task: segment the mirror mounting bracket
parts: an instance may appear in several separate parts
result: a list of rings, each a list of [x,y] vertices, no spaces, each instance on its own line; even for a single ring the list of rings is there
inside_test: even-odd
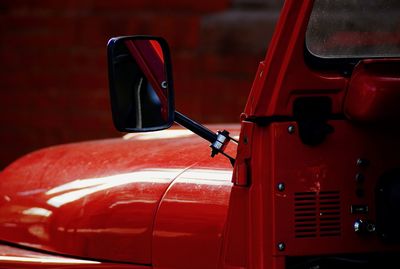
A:
[[[210,142],[211,152],[211,157],[213,157],[219,153],[220,153],[229,159],[230,162],[234,167],[235,159],[224,152],[224,151],[231,140],[237,144],[238,144],[238,141],[229,136],[229,132],[225,130],[215,133],[199,123],[191,119],[179,112],[175,111],[174,119],[175,117],[175,122],[191,131],[206,140]]]

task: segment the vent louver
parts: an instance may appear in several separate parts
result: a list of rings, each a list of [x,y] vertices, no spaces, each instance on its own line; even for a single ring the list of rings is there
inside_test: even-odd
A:
[[[295,237],[298,238],[321,237],[328,236],[339,236],[341,232],[340,225],[340,195],[338,191],[326,191],[324,192],[297,192],[294,196],[295,210],[294,214],[295,224]]]

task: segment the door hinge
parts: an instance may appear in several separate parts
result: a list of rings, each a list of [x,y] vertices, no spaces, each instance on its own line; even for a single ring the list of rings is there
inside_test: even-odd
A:
[[[240,136],[238,146],[236,158],[236,162],[234,168],[233,174],[232,181],[236,186],[249,186],[251,182],[250,164],[251,162],[251,148],[253,133],[254,123],[247,121],[242,121]]]

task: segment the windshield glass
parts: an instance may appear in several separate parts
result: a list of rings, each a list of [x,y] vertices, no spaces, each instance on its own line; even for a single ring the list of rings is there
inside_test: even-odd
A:
[[[306,44],[307,48],[313,55],[323,58],[355,58],[378,57],[400,57],[400,0],[376,0],[372,1],[360,0],[315,0],[306,35]]]

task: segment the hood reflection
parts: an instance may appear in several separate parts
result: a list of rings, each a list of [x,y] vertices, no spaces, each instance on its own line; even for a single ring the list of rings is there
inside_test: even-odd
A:
[[[22,212],[22,214],[27,215],[38,216],[49,217],[52,213],[52,211],[43,208],[33,207],[28,209],[27,209]]]
[[[146,133],[129,133],[123,136],[124,141],[125,140],[133,139],[140,140],[144,140],[165,139],[170,139],[188,137],[194,135],[194,133],[188,130],[184,129],[169,129],[171,130],[154,131],[156,132]]]
[[[43,255],[43,257],[33,257],[11,256],[0,256],[0,261],[22,262],[25,262],[31,264],[44,264],[48,263],[55,264],[101,264],[101,262],[84,260],[74,259],[70,258],[58,257],[51,258],[53,257],[48,258]]]
[[[189,169],[183,173],[179,178],[179,182],[187,184],[205,185],[224,186],[232,186],[230,179],[232,175],[232,171],[228,170],[205,169],[204,169]]]
[[[83,179],[79,179],[53,188],[46,192],[47,195],[59,194],[47,200],[47,204],[57,208],[80,199],[88,195],[101,191],[120,186],[132,183],[165,183],[177,177],[182,170],[183,169],[147,169],[130,173],[120,174],[106,177]]]

